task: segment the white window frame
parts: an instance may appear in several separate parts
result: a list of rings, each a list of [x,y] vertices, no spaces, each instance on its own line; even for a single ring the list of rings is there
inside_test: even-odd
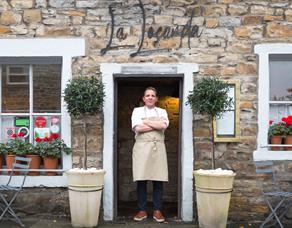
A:
[[[7,74],[6,81],[7,85],[27,85],[29,84],[29,72],[28,74],[22,73],[14,74],[14,78],[15,77],[17,76],[18,78],[25,77],[28,79],[27,81],[19,82],[12,82],[10,79],[11,75],[10,70],[10,68],[15,67],[12,65],[8,65],[7,67],[6,65],[6,70]],[[23,67],[25,67],[24,65]]]
[[[63,91],[67,83],[72,77],[72,72],[71,68],[72,62],[72,58],[76,56],[85,56],[85,39],[81,38],[68,38],[64,39],[54,38],[49,39],[0,39],[0,57],[62,57],[61,90]],[[25,187],[35,187],[39,186],[54,187],[67,187],[67,178],[63,175],[61,176],[27,176]],[[62,95],[61,102],[61,111],[62,119],[61,121],[62,137],[67,145],[71,145],[71,119],[66,109],[65,102]],[[72,156],[70,155],[63,154],[63,164],[62,166],[64,171],[72,168]],[[9,177],[1,174],[1,182],[6,183]],[[14,179],[16,186],[21,177],[16,176]]]
[[[273,44],[261,44],[255,45],[254,51],[258,55],[259,69],[258,92],[258,127],[257,148],[253,154],[253,158],[255,161],[266,160],[292,160],[292,155],[291,151],[268,151],[268,140],[269,114],[269,96],[270,98],[269,90],[270,86],[269,82],[269,78],[270,73],[269,68],[269,54],[292,54],[292,44],[284,43],[275,43]]]

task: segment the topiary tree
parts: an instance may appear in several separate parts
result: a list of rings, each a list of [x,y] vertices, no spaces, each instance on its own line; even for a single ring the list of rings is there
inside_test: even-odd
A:
[[[228,109],[232,104],[232,98],[228,98],[229,87],[227,83],[223,81],[216,77],[207,77],[196,83],[193,89],[190,93],[187,99],[187,105],[188,103],[196,114],[207,115],[209,116],[210,126],[210,135],[211,133],[210,139],[212,147],[211,146],[212,158],[212,169],[215,169],[215,155],[214,132],[214,128],[213,121],[215,117],[220,117],[226,109]]]
[[[67,109],[70,115],[76,118],[83,118],[83,129],[85,140],[84,151],[83,168],[87,170],[87,125],[85,120],[86,116],[90,115],[92,116],[96,115],[102,111],[104,98],[105,96],[103,83],[93,76],[91,77],[84,77],[80,76],[80,77],[70,80],[66,87],[64,91],[64,99],[67,104]]]

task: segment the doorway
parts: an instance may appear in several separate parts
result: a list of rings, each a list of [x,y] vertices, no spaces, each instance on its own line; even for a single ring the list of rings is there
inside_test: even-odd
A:
[[[168,129],[165,132],[165,140],[168,162],[169,178],[169,182],[164,183],[163,203],[163,212],[167,218],[180,218],[181,180],[180,138],[181,126],[180,114],[181,108],[180,99],[182,95],[181,90],[183,82],[183,75],[165,75],[161,77],[151,74],[138,77],[134,75],[120,75],[114,75],[115,81],[115,100],[117,101],[115,107],[115,133],[116,131],[115,144],[115,175],[116,217],[131,218],[137,211],[136,183],[132,181],[132,148],[134,144],[134,133],[131,129],[131,115],[134,107],[143,106],[142,96],[145,88],[151,86],[156,88],[158,92],[159,100],[156,106],[166,109],[170,122]],[[148,213],[152,215],[152,184],[150,180],[147,187]]]
[[[181,158],[180,162],[181,166],[181,174],[180,178],[181,186],[180,200],[181,204],[179,207],[182,221],[189,222],[193,220],[193,160],[194,156],[193,139],[193,113],[190,106],[186,105],[188,93],[193,89],[193,81],[195,74],[199,69],[197,64],[191,63],[126,63],[122,64],[112,63],[102,63],[100,66],[100,70],[105,88],[105,100],[103,110],[104,117],[103,126],[103,168],[106,172],[104,179],[103,204],[103,219],[106,221],[113,221],[116,217],[117,207],[117,186],[116,181],[117,177],[116,168],[116,137],[117,133],[115,127],[117,123],[117,118],[115,118],[116,100],[117,99],[115,89],[117,88],[114,75],[120,74],[121,77],[135,74],[134,76],[138,78],[147,76],[155,75],[160,78],[179,75],[183,75],[182,95],[181,104],[181,140],[180,144],[181,148]]]

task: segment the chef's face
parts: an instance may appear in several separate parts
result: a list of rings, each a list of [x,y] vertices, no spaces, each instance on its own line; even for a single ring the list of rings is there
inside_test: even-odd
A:
[[[156,92],[150,89],[148,90],[146,90],[144,94],[143,100],[145,105],[149,108],[152,108],[156,105],[155,104],[158,100],[157,95],[156,97]]]

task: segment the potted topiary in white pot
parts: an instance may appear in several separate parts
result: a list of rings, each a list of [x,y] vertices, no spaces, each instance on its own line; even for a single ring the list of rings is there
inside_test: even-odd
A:
[[[196,83],[188,98],[188,103],[196,114],[207,115],[209,118],[210,126],[210,130],[212,162],[212,170],[198,170],[194,171],[194,174],[196,190],[197,206],[199,222],[199,226],[203,228],[226,228],[229,205],[231,194],[233,187],[233,182],[235,174],[232,170],[215,169],[215,156],[214,131],[213,121],[215,117],[219,117],[233,104],[232,99],[228,97],[229,86],[226,82],[222,81],[216,77],[207,77]]]
[[[87,169],[87,125],[86,118],[90,116],[95,116],[101,113],[105,94],[103,84],[96,77],[84,77],[80,76],[69,81],[64,91],[64,99],[67,104],[67,110],[72,117],[82,120],[84,136],[85,140],[84,149],[83,168],[75,168],[65,172],[68,178],[69,199],[70,203],[71,222],[73,227],[95,227],[98,223],[99,211],[105,171],[102,169],[91,168]]]

